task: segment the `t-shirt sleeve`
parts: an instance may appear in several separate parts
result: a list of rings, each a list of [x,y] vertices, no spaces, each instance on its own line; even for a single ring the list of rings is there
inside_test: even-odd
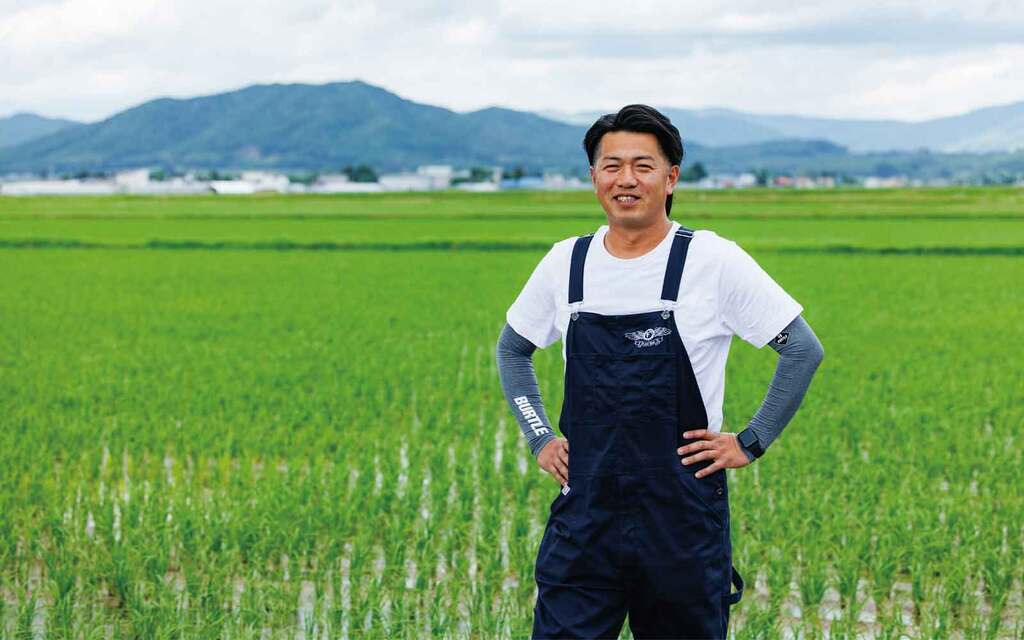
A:
[[[726,240],[725,255],[720,274],[719,287],[719,308],[720,320],[729,330],[757,348],[762,348],[803,311],[803,307],[764,271],[750,255],[734,242]]]
[[[520,335],[527,339],[539,348],[545,348],[558,340],[560,336],[556,324],[556,315],[557,309],[554,288],[557,282],[553,276],[556,248],[553,247],[537,265],[524,287],[506,314],[507,323]]]

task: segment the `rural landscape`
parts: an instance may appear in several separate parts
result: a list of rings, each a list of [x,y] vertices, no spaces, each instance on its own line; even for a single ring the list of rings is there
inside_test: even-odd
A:
[[[533,565],[550,504],[560,489],[532,458],[500,389],[493,351],[507,309],[550,244],[604,225],[605,215],[591,192],[517,191],[486,193],[436,192],[325,195],[29,197],[0,200],[0,397],[0,638],[517,638],[529,636],[535,592]],[[688,190],[677,192],[672,218],[739,242],[800,304],[828,354],[795,418],[762,459],[729,473],[734,564],[748,582],[743,600],[732,609],[731,638],[1024,638],[1024,367],[1024,188],[1010,186],[867,190]],[[778,356],[736,340],[728,363],[724,431],[741,431],[762,400]],[[557,344],[533,356],[550,417],[560,412],[563,365]]]

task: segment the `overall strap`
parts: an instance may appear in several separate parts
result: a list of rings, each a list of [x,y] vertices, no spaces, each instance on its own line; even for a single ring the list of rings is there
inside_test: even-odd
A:
[[[665,273],[661,297],[662,301],[676,301],[690,241],[693,237],[694,230],[681,226],[675,232]]]
[[[731,581],[730,592],[731,590],[731,586],[735,586],[738,591],[731,592],[728,600],[730,606],[741,601],[744,589],[744,581],[734,566],[731,569]]]
[[[587,252],[594,234],[589,234],[577,238],[572,251],[568,292],[568,302],[570,305],[576,303],[581,302],[583,298],[583,281],[584,265]]]

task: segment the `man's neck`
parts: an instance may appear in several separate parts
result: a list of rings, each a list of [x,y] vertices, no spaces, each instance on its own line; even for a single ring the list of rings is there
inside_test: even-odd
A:
[[[638,257],[647,253],[658,245],[670,231],[672,224],[668,218],[664,217],[654,224],[644,228],[624,228],[619,225],[609,225],[609,229],[604,238],[604,245],[609,254],[617,258],[626,259]]]

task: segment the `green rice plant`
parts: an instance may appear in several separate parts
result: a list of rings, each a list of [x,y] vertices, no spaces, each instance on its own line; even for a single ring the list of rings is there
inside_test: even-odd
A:
[[[871,579],[869,587],[870,593],[881,618],[891,605],[890,597],[898,568],[900,564],[899,556],[901,544],[890,535],[881,532],[872,534],[871,541],[871,549],[868,555]]]
[[[827,588],[827,566],[826,555],[815,547],[809,546],[801,551],[800,573],[798,579],[798,588],[800,596],[800,603],[803,613],[803,619],[808,622],[816,629],[820,623],[820,616],[819,611],[823,597]]]
[[[20,602],[17,609],[16,626],[14,632],[14,637],[18,640],[32,640],[34,636],[33,625],[39,603],[35,593],[26,593]]]
[[[781,627],[777,611],[768,605],[767,607],[751,607],[747,609],[742,626],[734,636],[739,640],[774,640],[782,637]],[[730,624],[730,631],[734,630],[734,625]]]
[[[50,632],[68,637],[73,635],[74,629],[74,612],[76,601],[76,582],[80,568],[75,558],[69,550],[61,548],[55,551],[50,551],[43,555],[52,603],[48,625]],[[53,536],[62,542],[62,535]],[[57,524],[56,531],[62,531],[61,526]],[[0,621],[3,617],[3,613],[0,609]]]
[[[793,545],[775,545],[770,547],[768,556],[767,577],[766,577],[769,596],[769,611],[775,612],[776,617],[781,610],[783,601],[788,596],[792,575],[792,571],[796,561]]]

